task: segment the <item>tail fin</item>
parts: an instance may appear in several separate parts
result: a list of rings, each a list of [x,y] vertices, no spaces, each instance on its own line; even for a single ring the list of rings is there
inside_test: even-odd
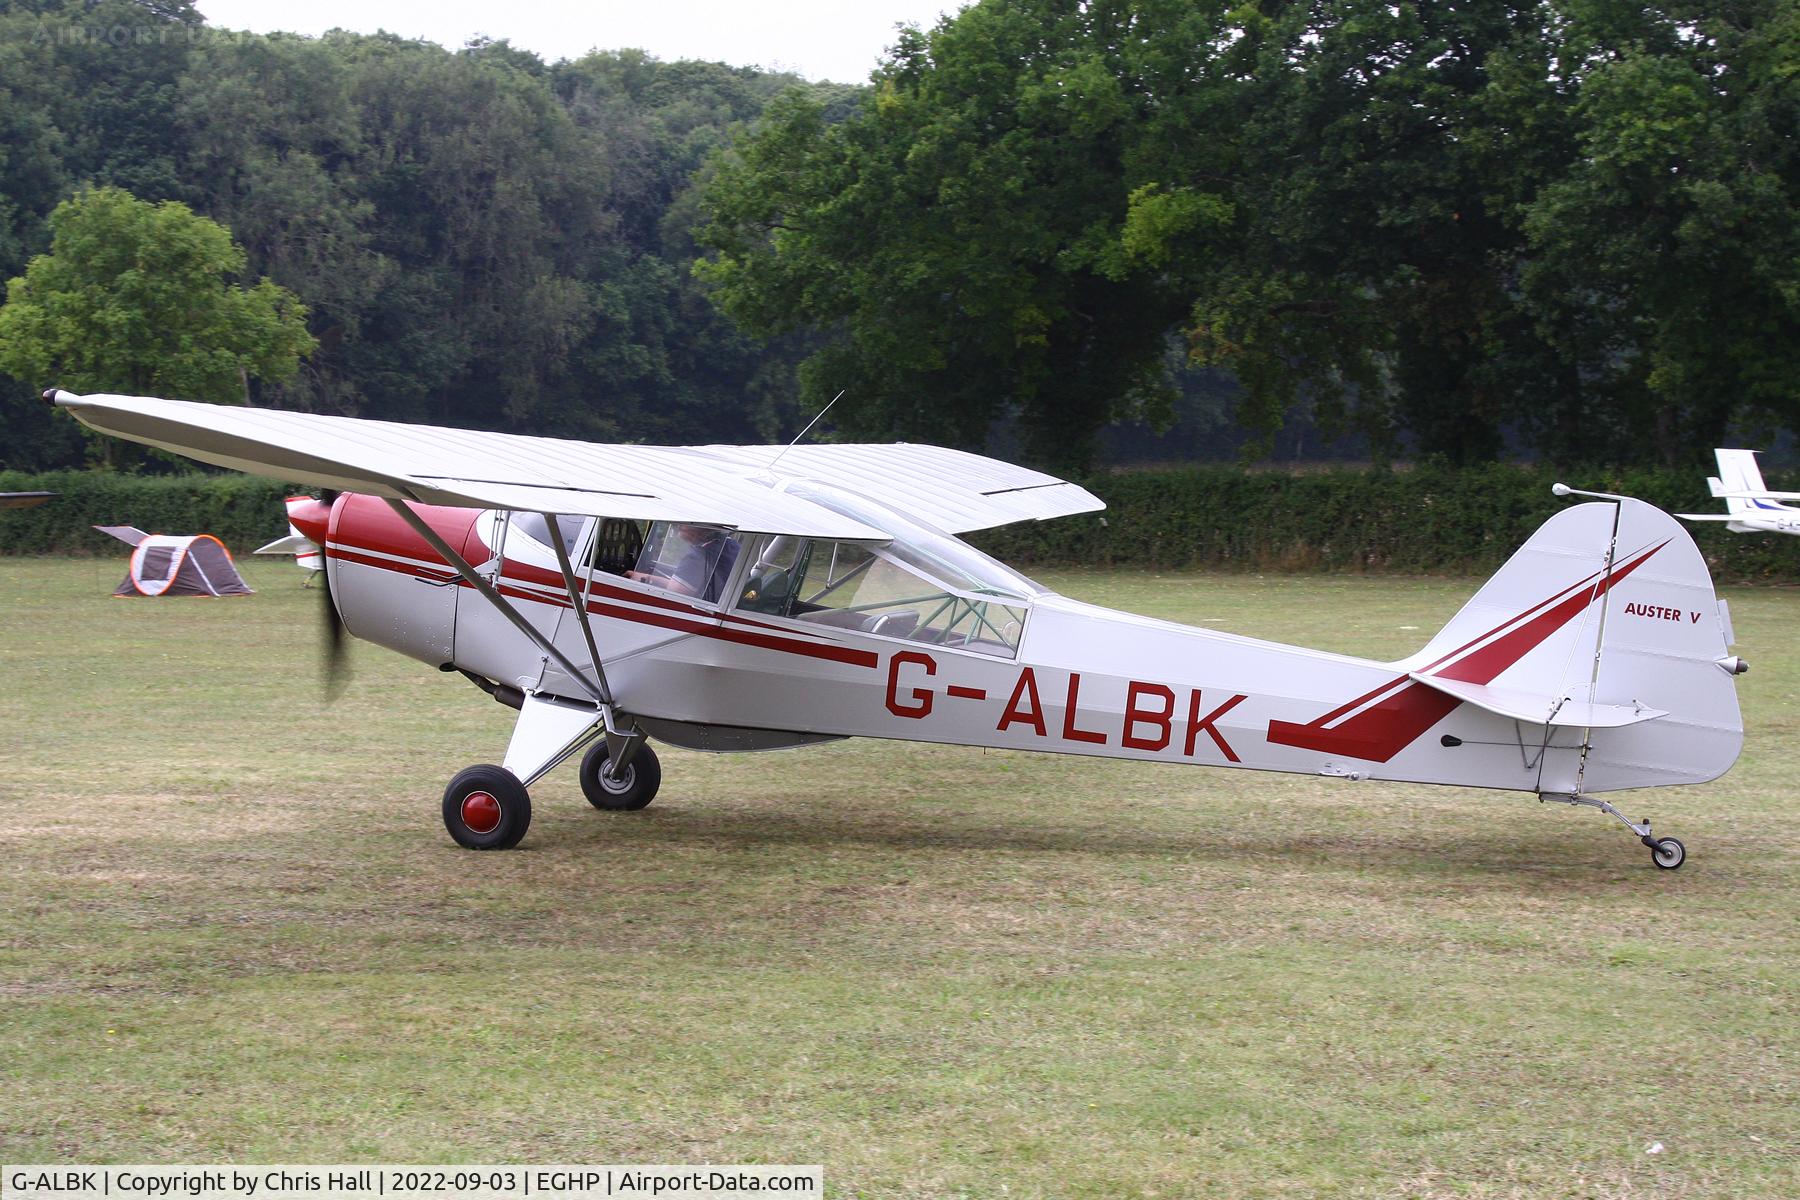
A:
[[[1401,664],[1414,682],[1519,722],[1549,727],[1547,743],[1581,751],[1546,756],[1540,791],[1589,792],[1715,779],[1735,761],[1743,738],[1732,676],[1740,665],[1727,653],[1725,620],[1703,558],[1686,532],[1665,512],[1639,501],[1622,499],[1577,505],[1548,520],[1419,654]]]
[[[1755,458],[1756,452],[1751,450],[1719,448],[1715,452],[1720,474],[1719,486],[1713,493],[1726,499],[1728,512],[1733,515],[1786,510],[1786,506],[1769,499],[1741,495],[1736,493],[1768,492]]]

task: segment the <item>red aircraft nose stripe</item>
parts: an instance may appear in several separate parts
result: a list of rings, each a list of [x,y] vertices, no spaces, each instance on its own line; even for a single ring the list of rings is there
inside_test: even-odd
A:
[[[590,600],[587,611],[597,615],[694,634],[709,638],[868,668],[878,666],[879,656],[874,652],[826,643],[809,642],[731,627],[722,628],[706,619],[691,619],[672,612],[649,611]],[[332,543],[327,550],[329,558],[444,583],[454,581],[457,587],[468,588],[467,582],[455,575],[446,576],[447,567],[437,570],[356,552],[340,543]],[[571,607],[566,597],[525,590],[502,579],[496,589],[508,598],[532,601],[566,609]]]

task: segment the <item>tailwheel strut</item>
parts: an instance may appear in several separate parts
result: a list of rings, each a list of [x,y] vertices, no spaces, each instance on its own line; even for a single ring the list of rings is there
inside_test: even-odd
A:
[[[1650,818],[1646,817],[1640,822],[1632,822],[1617,808],[1608,802],[1586,795],[1562,793],[1540,793],[1539,800],[1594,808],[1611,815],[1627,826],[1650,851],[1655,866],[1660,869],[1673,870],[1682,866],[1685,860],[1685,846],[1679,839],[1672,837],[1657,837],[1652,830]]]

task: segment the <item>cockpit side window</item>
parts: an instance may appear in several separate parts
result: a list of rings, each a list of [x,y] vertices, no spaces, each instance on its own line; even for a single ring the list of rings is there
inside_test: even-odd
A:
[[[787,616],[792,605],[798,571],[804,568],[803,551],[807,543],[802,539],[790,536],[775,536],[758,539],[753,548],[754,554],[736,605],[743,610],[770,615]]]
[[[709,603],[719,602],[736,565],[741,549],[737,535],[720,526],[680,523],[655,522],[650,527],[635,567],[624,572],[628,578]]]
[[[588,564],[591,570],[620,575],[637,568],[645,546],[645,536],[649,522],[608,517],[600,520],[597,534],[591,546]]]

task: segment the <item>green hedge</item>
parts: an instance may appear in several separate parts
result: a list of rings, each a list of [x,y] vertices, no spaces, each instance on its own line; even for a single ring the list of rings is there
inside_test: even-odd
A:
[[[1550,495],[1559,475],[1547,468],[1495,465],[1472,469],[1257,471],[1217,467],[1120,473],[1085,481],[1110,507],[1101,514],[1009,526],[975,535],[970,539],[1005,561],[1026,564],[1236,569],[1263,571],[1316,570],[1487,573],[1497,568],[1545,519],[1570,502]],[[1718,523],[1688,525],[1721,581],[1800,582],[1800,537],[1731,534]],[[1672,511],[1723,512],[1698,472],[1635,471],[1569,475],[1570,486],[1635,496]]]
[[[1555,474],[1545,468],[1496,465],[1477,469],[1255,471],[1218,467],[1119,473],[1086,481],[1110,506],[1104,514],[1004,527],[970,539],[1003,559],[1022,565],[1079,565],[1284,571],[1305,570],[1485,573],[1494,570],[1543,520],[1568,503],[1550,496]],[[90,530],[93,524],[131,524],[150,532],[215,534],[239,554],[287,532],[281,501],[295,486],[241,475],[141,477],[95,472],[68,472],[34,475],[0,471],[0,491],[53,490],[61,497],[37,509],[0,510],[0,554],[115,552],[119,544]],[[1800,583],[1800,537],[1731,534],[1717,524],[1690,526],[1719,579]],[[1721,512],[1695,471],[1627,471],[1567,478],[1573,486],[1634,495],[1673,511]]]
[[[133,476],[107,472],[67,471],[37,474],[0,471],[0,491],[54,490],[60,496],[41,506],[28,509],[0,509],[0,554],[73,554],[122,552],[123,544],[90,528],[94,525],[131,525],[151,533],[183,534],[211,533],[237,554],[246,553],[287,532],[283,497],[305,490],[282,482],[240,475]]]

